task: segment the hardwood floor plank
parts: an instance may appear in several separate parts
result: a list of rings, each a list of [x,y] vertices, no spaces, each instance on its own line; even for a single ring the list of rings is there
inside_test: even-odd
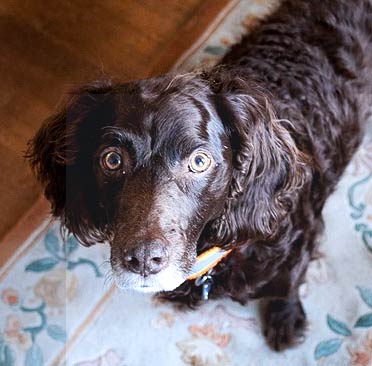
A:
[[[0,144],[0,156],[2,157],[1,168],[2,174],[0,174],[0,193],[1,207],[0,232],[4,234],[11,229],[11,228],[24,213],[28,209],[30,208],[35,201],[36,197],[35,196],[39,191],[38,185],[32,175],[29,169],[25,166],[23,158],[20,154],[10,150]]]
[[[219,14],[225,15],[235,7],[239,0],[233,0],[229,1],[223,0],[209,0],[202,2],[200,2],[193,16],[190,16],[180,28],[180,33],[184,35],[181,43],[179,37],[177,34],[170,39],[165,48],[161,50],[158,54],[157,60],[154,61],[153,66],[149,73],[149,75],[164,73],[170,70],[176,60],[188,49],[190,49],[194,42],[207,30],[208,26],[216,27],[222,18],[218,18]],[[217,22],[212,21],[217,20]]]
[[[26,144],[60,100],[62,95],[74,85],[93,79],[105,73],[123,80],[142,78],[167,70],[181,53],[202,33],[205,28],[231,0],[109,0],[105,1],[91,0],[58,1],[36,0],[1,0],[0,5],[0,73],[2,77],[0,85],[0,164],[0,238],[6,234],[32,205],[40,194],[40,189],[23,158]],[[0,263],[4,253],[0,247]]]

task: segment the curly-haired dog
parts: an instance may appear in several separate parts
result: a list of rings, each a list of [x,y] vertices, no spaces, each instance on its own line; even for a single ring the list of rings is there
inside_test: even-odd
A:
[[[49,118],[31,142],[28,155],[39,179],[45,186],[46,197],[51,201],[53,214],[86,245],[107,240],[111,246],[111,263],[118,287],[148,291],[163,291],[162,296],[194,307],[201,300],[201,287],[187,278],[198,254],[213,246],[233,249],[212,271],[211,297],[228,296],[242,303],[252,298],[265,297],[264,330],[270,345],[278,350],[295,343],[305,327],[305,314],[299,299],[298,290],[309,262],[315,253],[317,237],[322,228],[322,209],[361,140],[362,128],[372,101],[372,2],[365,0],[316,0],[308,1],[288,0],[230,51],[216,68],[199,73],[168,75],[127,83],[95,82],[72,93],[59,112]]]

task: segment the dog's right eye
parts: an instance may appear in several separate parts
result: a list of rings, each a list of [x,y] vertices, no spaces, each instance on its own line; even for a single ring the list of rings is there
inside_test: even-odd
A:
[[[212,161],[212,160],[209,155],[205,152],[201,151],[195,151],[191,156],[189,160],[189,170],[194,173],[200,173],[204,172],[210,168]]]
[[[112,171],[116,171],[120,169],[121,168],[123,164],[123,160],[121,155],[118,151],[109,149],[102,154],[101,163],[102,167],[106,170]]]

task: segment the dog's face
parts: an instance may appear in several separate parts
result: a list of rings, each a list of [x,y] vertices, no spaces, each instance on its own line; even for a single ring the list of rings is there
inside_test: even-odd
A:
[[[162,89],[167,85],[162,82],[151,90],[145,85],[129,85],[116,93],[114,102],[117,113],[113,122],[103,127],[99,143],[93,154],[93,169],[98,188],[98,199],[101,206],[108,209],[111,224],[111,264],[118,286],[122,288],[133,288],[145,291],[171,290],[184,282],[195,260],[197,243],[206,224],[220,214],[224,204],[230,179],[231,156],[229,143],[220,120],[205,96],[203,101],[186,93],[164,93]]]
[[[111,245],[111,264],[118,287],[149,291],[172,290],[186,279],[195,261],[198,246],[206,243],[229,245],[234,242],[272,238],[291,208],[305,176],[303,160],[286,128],[276,120],[265,95],[234,75],[222,74],[225,79],[210,82],[195,75],[176,77],[167,76],[119,85],[104,84],[90,85],[72,94],[59,112],[48,119],[30,144],[28,156],[40,181],[44,184],[46,197],[51,201],[53,214],[61,219],[62,223],[86,245],[107,240]]]
[[[39,132],[34,141],[34,158],[40,159],[39,176],[46,184],[46,195],[52,202],[55,215],[61,217],[66,226],[86,244],[106,240],[111,244],[111,266],[118,287],[149,291],[171,290],[184,282],[195,260],[197,243],[207,223],[218,216],[223,209],[231,177],[231,147],[222,123],[208,97],[208,90],[199,82],[162,77],[154,79],[130,83],[107,89],[101,88],[98,92],[80,91],[72,97],[62,112],[52,118]]]

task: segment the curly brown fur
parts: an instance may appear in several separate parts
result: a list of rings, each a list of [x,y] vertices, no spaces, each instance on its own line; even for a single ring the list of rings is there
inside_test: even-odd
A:
[[[361,140],[363,126],[372,102],[372,2],[367,0],[350,1],[338,0],[288,0],[230,51],[216,68],[199,74],[169,75],[125,84],[95,83],[73,93],[58,113],[47,121],[31,143],[28,155],[52,205],[53,214],[86,245],[105,240],[111,243],[111,262],[119,287],[135,287],[168,290],[159,296],[194,307],[200,303],[200,288],[192,281],[183,282],[190,270],[197,254],[216,244],[234,251],[213,270],[212,298],[228,296],[242,303],[250,299],[265,297],[264,330],[270,345],[278,351],[296,343],[306,324],[305,314],[298,296],[298,290],[309,262],[315,255],[317,238],[323,227],[322,209]],[[201,149],[212,157],[211,167],[201,174],[191,173],[187,164],[194,150]],[[109,172],[101,164],[107,148],[117,152],[122,160],[119,171]]]

